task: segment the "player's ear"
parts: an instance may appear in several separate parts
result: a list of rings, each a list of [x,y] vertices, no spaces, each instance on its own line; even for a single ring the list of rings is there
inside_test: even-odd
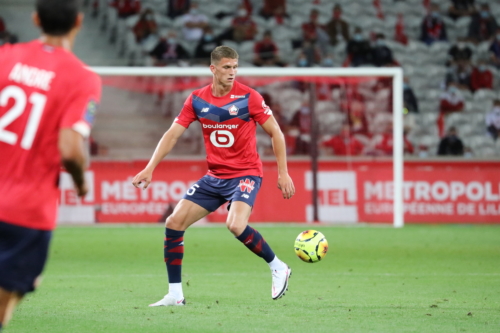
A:
[[[213,75],[214,73],[215,75],[215,65],[211,64],[210,67],[209,67]]]
[[[77,28],[78,30],[82,27],[84,18],[84,14],[80,12],[77,16],[75,22],[74,28]]]
[[[32,20],[35,26],[39,28],[41,27],[41,24],[40,19],[37,12],[36,11],[32,13]]]

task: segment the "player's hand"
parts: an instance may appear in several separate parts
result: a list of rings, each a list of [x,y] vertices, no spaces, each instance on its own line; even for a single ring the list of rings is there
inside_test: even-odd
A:
[[[85,181],[81,184],[83,185],[76,186],[76,192],[78,196],[79,197],[83,198],[88,192],[88,187]]]
[[[278,180],[278,189],[282,190],[283,198],[288,199],[290,199],[295,193],[295,188],[291,177],[287,174],[283,175],[279,175]]]
[[[151,183],[152,177],[152,172],[148,170],[144,169],[134,177],[132,183],[136,188],[140,188],[140,184],[144,184],[142,188],[142,189],[146,189],[149,185]]]

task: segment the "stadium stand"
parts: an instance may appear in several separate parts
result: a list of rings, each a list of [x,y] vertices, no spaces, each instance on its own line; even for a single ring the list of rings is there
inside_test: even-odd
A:
[[[265,32],[270,31],[276,48],[280,66],[349,66],[348,46],[358,28],[367,44],[367,50],[372,56],[374,49],[391,51],[393,62],[385,65],[400,65],[404,70],[419,110],[404,118],[409,130],[407,138],[415,146],[414,155],[436,156],[439,141],[449,127],[455,126],[465,145],[477,157],[500,156],[500,146],[493,141],[485,126],[486,116],[493,108],[493,100],[499,98],[500,80],[500,31],[497,24],[500,14],[500,3],[489,1],[489,7],[477,0],[475,8],[453,8],[453,1],[440,1],[438,6],[427,0],[365,0],[355,1],[297,0],[275,1],[260,0],[182,1],[182,9],[175,0],[88,0],[88,10],[92,15],[92,29],[97,30],[92,43],[100,46],[103,60],[92,65],[108,65],[114,56],[116,64],[127,64],[131,66],[157,65],[182,66],[206,64],[206,59],[196,59],[194,54],[203,55],[203,44],[232,46],[241,54],[240,66],[254,67],[256,46],[262,40]],[[358,101],[370,128],[368,133],[360,134],[361,142],[369,147],[374,146],[373,138],[387,127],[391,106],[391,91],[383,82],[375,80],[359,83],[354,94],[345,87],[333,84],[318,87],[317,111],[322,117],[320,132],[322,141],[340,134],[343,122],[350,121],[352,110],[344,100]],[[274,109],[280,108],[285,130],[291,143],[296,139],[292,126],[288,126],[303,100],[309,97],[300,83],[292,82],[287,85],[268,85],[261,92],[274,96]],[[158,98],[152,107],[166,123],[175,115],[188,91],[173,92],[167,95],[159,91],[152,91]],[[464,105],[461,111],[440,117],[440,100],[450,81],[464,81],[471,82],[461,86],[460,93],[463,97]],[[153,61],[152,50],[175,34],[177,42],[187,54],[164,61]],[[195,15],[207,17],[207,28],[201,27],[203,33],[190,41],[182,37],[186,27],[186,17]],[[145,38],[137,38],[138,24],[147,15],[155,25]],[[244,36],[234,32],[235,23],[255,27],[255,34]],[[96,136],[109,147],[111,155],[126,148],[115,148],[111,141],[101,137],[97,126]],[[477,36],[477,24],[487,26],[486,36]],[[126,15],[120,14],[119,8],[127,3],[130,9]],[[314,36],[313,41],[303,41],[304,31]],[[200,148],[198,143],[183,151],[193,152]],[[442,41],[430,42],[427,38],[429,33]],[[362,66],[374,66],[371,55]],[[311,24],[311,13],[317,13],[316,23]],[[120,97],[127,101],[131,98],[123,93]],[[202,36],[206,34],[210,36],[206,42]],[[196,13],[189,11],[195,5]],[[330,43],[323,43],[325,36]]]

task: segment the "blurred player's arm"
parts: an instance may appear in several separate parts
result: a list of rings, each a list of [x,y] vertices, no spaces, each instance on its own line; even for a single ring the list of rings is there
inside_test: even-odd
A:
[[[62,128],[59,133],[59,140],[58,145],[62,163],[67,172],[70,174],[74,182],[78,196],[84,197],[88,190],[84,176],[84,172],[87,161],[87,156],[85,152],[84,140],[82,135],[74,130],[69,128]]]
[[[178,139],[184,132],[186,128],[179,124],[174,122],[170,128],[163,136],[160,140],[149,162],[144,170],[143,170],[135,176],[132,183],[136,187],[140,187],[138,186],[144,182],[143,189],[146,189],[150,183],[152,179],[152,173],[156,167],[160,162],[172,149],[175,145]]]
[[[284,136],[279,126],[272,114],[265,123],[261,125],[265,132],[271,137],[272,141],[273,150],[277,161],[278,167],[278,187],[282,192],[284,198],[289,199],[293,196],[295,192],[295,188],[292,180],[288,173],[286,155],[286,146]]]

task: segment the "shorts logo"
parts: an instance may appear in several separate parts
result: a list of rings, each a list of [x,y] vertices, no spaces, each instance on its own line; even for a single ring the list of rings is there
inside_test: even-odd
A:
[[[242,192],[248,191],[246,192],[250,193],[252,192],[250,191],[254,190],[254,187],[255,181],[249,181],[251,180],[247,178],[243,181],[244,180],[240,180],[239,187]]]
[[[247,194],[242,194],[241,197],[248,199],[249,199],[249,195]]]
[[[204,107],[206,108],[202,108],[201,111],[202,112],[204,113],[209,111],[209,107]]]
[[[238,114],[239,108],[234,105],[232,105],[228,110],[231,116],[232,114],[233,116]]]

